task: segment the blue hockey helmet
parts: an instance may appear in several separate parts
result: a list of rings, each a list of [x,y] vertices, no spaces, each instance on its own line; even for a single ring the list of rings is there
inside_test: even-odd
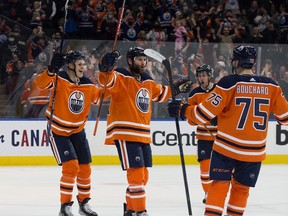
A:
[[[69,65],[69,63],[73,63],[77,60],[82,59],[85,61],[86,61],[86,58],[84,54],[80,51],[74,50],[72,50],[68,52],[65,56],[66,61]]]
[[[238,67],[240,67],[250,69],[253,67],[256,61],[257,55],[256,51],[254,47],[249,45],[240,45],[233,49],[233,56],[231,62],[232,66],[233,64],[233,62],[237,60],[239,61]]]
[[[130,59],[133,61],[135,57],[140,56],[147,56],[144,53],[144,48],[135,46],[131,47],[130,47],[128,51],[126,56],[127,60]]]
[[[197,77],[199,73],[203,73],[204,71],[210,78],[212,75],[212,70],[210,66],[211,65],[205,64],[202,65],[198,67],[197,67],[196,71],[196,75]]]

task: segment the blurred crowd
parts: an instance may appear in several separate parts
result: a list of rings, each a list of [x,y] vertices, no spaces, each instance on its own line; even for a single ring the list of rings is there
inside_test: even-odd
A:
[[[231,72],[230,58],[233,47],[238,43],[254,44],[261,56],[260,64],[255,66],[255,73],[271,77],[281,85],[287,98],[288,80],[288,52],[287,48],[288,40],[288,21],[287,0],[249,0],[243,1],[235,0],[126,0],[125,8],[118,36],[119,45],[116,46],[125,53],[125,49],[133,44],[147,48],[153,48],[169,58],[175,78],[188,75],[194,79],[195,68],[204,63],[210,64],[214,71],[214,81],[216,82]],[[112,48],[111,44],[102,43],[95,45],[86,41],[114,41],[119,17],[123,0],[71,0],[67,1],[45,0],[7,0],[0,2],[0,47],[1,51],[0,62],[0,83],[5,85],[5,92],[14,104],[19,103],[21,107],[29,102],[30,80],[48,66],[54,51],[59,51],[62,36],[66,41],[73,40],[79,41],[75,43],[70,43],[65,49],[78,49],[84,52],[87,56],[89,67],[87,75],[97,83],[96,77],[99,58],[103,53]],[[161,82],[162,78],[155,77],[156,71],[165,73],[161,65],[154,62],[147,64],[147,71]],[[25,116],[21,108],[18,116]]]

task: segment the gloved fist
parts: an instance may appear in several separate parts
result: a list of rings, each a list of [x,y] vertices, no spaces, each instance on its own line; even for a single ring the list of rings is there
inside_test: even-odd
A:
[[[214,118],[210,120],[210,124],[214,126],[217,126],[218,122],[218,118],[216,115]]]
[[[180,117],[183,121],[185,118],[185,112],[188,106],[189,106],[188,104],[184,104],[179,100],[173,100],[172,102],[168,103],[167,107],[168,111],[170,117]]]
[[[51,63],[48,67],[49,72],[52,73],[56,73],[65,63],[64,55],[61,53],[55,53],[52,58]]]
[[[121,54],[117,49],[116,51],[115,51],[111,53],[106,53],[102,58],[99,63],[99,70],[102,72],[109,72],[113,70],[113,69],[116,65]]]
[[[189,77],[184,77],[186,78],[180,79],[174,83],[174,87],[175,95],[177,95],[181,93],[189,93],[191,91],[192,87],[192,82]]]

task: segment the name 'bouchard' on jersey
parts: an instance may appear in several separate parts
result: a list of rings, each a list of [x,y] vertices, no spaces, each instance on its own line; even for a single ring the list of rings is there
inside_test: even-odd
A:
[[[238,93],[253,94],[257,94],[268,95],[269,93],[268,88],[267,86],[263,86],[249,85],[239,84],[238,86],[237,84],[236,92]]]

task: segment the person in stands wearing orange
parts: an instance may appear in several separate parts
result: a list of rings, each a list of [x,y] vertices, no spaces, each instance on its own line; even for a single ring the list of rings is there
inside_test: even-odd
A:
[[[43,68],[41,64],[37,65],[35,69],[36,73],[33,74],[32,77],[25,82],[25,88],[24,92],[28,91],[27,99],[25,103],[26,107],[25,111],[24,112],[24,117],[27,118],[32,118],[45,117],[41,115],[44,110],[45,112],[45,108],[48,104],[50,97],[50,89],[39,89],[36,84],[35,80],[38,75],[43,71]]]
[[[46,116],[48,120],[48,125],[52,125],[48,128],[49,140],[53,153],[58,164],[62,166],[62,175],[60,181],[60,198],[61,206],[59,216],[73,216],[72,209],[73,202],[72,200],[73,190],[76,181],[78,192],[77,198],[79,206],[79,214],[87,216],[98,216],[98,214],[91,209],[89,204],[91,189],[91,168],[90,164],[92,160],[89,144],[86,135],[84,127],[87,121],[91,103],[96,103],[100,100],[102,93],[102,89],[98,89],[92,82],[92,81],[83,75],[87,69],[86,57],[79,51],[72,50],[67,53],[65,57],[61,54],[55,53],[48,68],[35,79],[37,87],[41,89],[51,88],[51,95],[48,107],[46,111]],[[58,71],[58,78],[55,73],[67,62],[67,71]],[[55,85],[57,79],[57,87]]]
[[[168,112],[171,117],[178,117],[185,118],[197,124],[202,124],[208,122],[216,116],[218,117],[217,134],[213,146],[210,165],[210,179],[213,180],[208,193],[205,208],[205,216],[218,216],[222,215],[225,209],[225,200],[229,191],[230,194],[226,211],[228,216],[238,216],[243,215],[246,207],[249,194],[250,187],[255,187],[259,174],[262,162],[266,157],[266,141],[268,129],[268,122],[270,113],[273,112],[276,119],[279,124],[288,125],[288,104],[279,85],[270,78],[256,75],[253,72],[253,67],[256,61],[256,51],[254,47],[247,45],[241,45],[234,48],[231,62],[233,75],[229,75],[224,77],[219,81],[214,89],[205,100],[198,105],[192,105],[178,101],[173,101],[168,104]]]

